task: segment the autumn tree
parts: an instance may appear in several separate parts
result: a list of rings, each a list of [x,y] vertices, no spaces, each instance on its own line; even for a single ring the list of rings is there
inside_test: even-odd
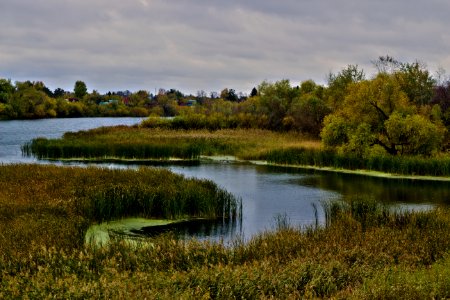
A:
[[[27,80],[26,82],[16,82],[16,90],[9,100],[9,103],[13,109],[14,115],[9,117],[25,119],[33,118],[56,117],[56,101],[48,96],[42,89],[42,85],[39,83],[36,84]]]
[[[418,107],[409,100],[407,95],[402,89],[401,85],[394,74],[380,73],[374,79],[352,84],[349,88],[342,107],[325,118],[321,135],[324,145],[328,147],[335,147],[344,152],[352,152],[363,156],[368,154],[377,147],[392,155],[403,154],[421,154],[428,155],[440,148],[445,130],[439,122],[435,122],[424,116],[419,115]]]
[[[221,98],[228,101],[237,102],[239,98],[234,89],[230,89],[226,88],[222,90],[220,94],[220,98]]]

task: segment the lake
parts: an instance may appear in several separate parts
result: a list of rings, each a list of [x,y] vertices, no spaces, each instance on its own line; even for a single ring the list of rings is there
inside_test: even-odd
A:
[[[223,240],[229,241],[237,237],[249,238],[263,231],[273,229],[280,218],[289,221],[294,227],[315,224],[316,219],[322,223],[324,219],[321,203],[346,196],[356,197],[367,196],[387,204],[405,209],[423,210],[439,205],[448,205],[450,201],[450,183],[397,179],[387,179],[364,176],[260,165],[245,163],[221,162],[203,162],[199,165],[191,166],[164,166],[174,172],[192,177],[209,179],[242,199],[243,207],[242,219],[235,223],[229,224],[214,222],[197,223],[177,229],[181,235],[197,237],[201,239]],[[36,137],[56,138],[62,136],[63,132],[83,130],[102,126],[121,125],[131,125],[140,122],[142,118],[79,118],[77,119],[51,119],[24,121],[0,121],[0,163],[50,163],[45,161],[38,161],[34,158],[22,156],[20,146]],[[107,163],[99,166],[113,168],[138,167],[134,165],[128,166]]]

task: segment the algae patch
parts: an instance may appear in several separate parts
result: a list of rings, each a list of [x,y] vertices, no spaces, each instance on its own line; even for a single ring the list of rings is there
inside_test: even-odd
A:
[[[144,227],[157,226],[162,226],[171,224],[180,221],[174,220],[148,219],[142,218],[126,218],[123,219],[95,224],[89,227],[86,233],[85,238],[85,244],[88,245],[100,246],[104,246],[108,244],[112,236],[120,236],[131,241],[139,236],[133,232],[138,231]]]

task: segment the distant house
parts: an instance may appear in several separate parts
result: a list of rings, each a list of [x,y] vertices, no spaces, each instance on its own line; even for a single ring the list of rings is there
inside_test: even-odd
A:
[[[79,99],[75,97],[69,97],[71,98],[66,98],[65,101],[67,102],[71,102],[71,103],[75,102],[79,102]]]

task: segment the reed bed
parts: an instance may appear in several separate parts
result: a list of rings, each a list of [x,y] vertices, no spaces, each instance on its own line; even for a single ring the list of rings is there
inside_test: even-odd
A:
[[[165,161],[174,158],[190,161],[198,161],[200,156],[231,155],[244,160],[263,160],[273,164],[299,165],[351,170],[362,170],[382,172],[393,174],[427,176],[450,176],[450,157],[443,155],[434,157],[375,155],[365,158],[350,154],[342,154],[323,149],[319,141],[311,139],[294,132],[282,133],[257,129],[228,129],[212,131],[204,130],[173,130],[169,129],[118,126],[108,127],[74,133],[67,133],[60,139],[48,139],[38,138],[23,146],[22,150],[25,155],[33,155],[41,159],[83,159],[100,161],[112,159],[133,160],[160,160]]]
[[[363,158],[359,156],[350,154],[339,154],[330,150],[290,147],[292,148],[277,149],[269,151],[260,157],[271,163],[291,165],[301,165],[321,167],[331,167],[337,169],[378,171],[393,174],[412,175],[437,176],[450,176],[450,157],[446,156],[438,157],[419,157],[378,155],[367,158]]]
[[[82,246],[85,232],[90,224],[130,216],[136,217],[176,219],[185,218],[222,218],[231,219],[239,216],[240,200],[216,186],[213,182],[206,180],[188,179],[164,169],[148,168],[141,168],[137,170],[112,170],[96,168],[77,168],[31,165],[0,165],[0,253],[13,256],[25,254],[32,243],[46,247],[57,246],[61,248],[78,248]]]
[[[52,139],[38,138],[23,146],[22,150],[25,155],[33,155],[41,159],[89,158],[94,159],[108,158],[139,159],[163,159],[176,158],[196,160],[202,155],[233,155],[243,159],[259,157],[263,153],[278,147],[299,147],[316,148],[320,147],[320,142],[305,137],[296,133],[278,133],[266,130],[253,129],[219,130],[213,132],[206,130],[176,130],[156,128],[151,129],[134,127],[116,126],[118,127],[107,127],[74,133],[67,133],[60,139]]]
[[[92,217],[82,215],[86,197],[96,193],[85,186],[97,186],[99,191],[110,192],[110,182],[123,183],[122,190],[127,182],[153,180],[156,173],[143,169],[136,173],[112,170],[60,168],[49,166],[20,166],[0,166],[0,240],[0,298],[109,298],[113,299],[132,298],[164,299],[219,298],[223,299],[354,298],[358,299],[389,298],[446,298],[450,296],[449,272],[450,260],[450,209],[438,208],[428,212],[394,211],[369,199],[347,199],[343,202],[323,203],[326,221],[324,226],[313,225],[306,228],[295,228],[280,216],[277,229],[263,233],[247,242],[237,240],[230,245],[177,239],[175,235],[167,234],[151,238],[152,246],[146,243],[132,245],[120,239],[114,240],[105,248],[84,247],[75,237]],[[86,187],[79,190],[80,184]]]

